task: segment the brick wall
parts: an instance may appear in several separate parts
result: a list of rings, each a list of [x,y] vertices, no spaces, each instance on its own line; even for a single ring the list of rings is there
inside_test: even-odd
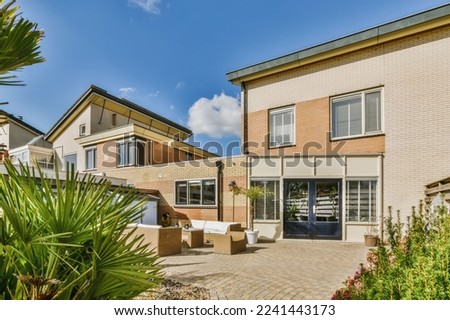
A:
[[[446,26],[424,32],[331,59],[326,60],[246,83],[248,89],[249,131],[252,140],[262,143],[268,132],[268,109],[295,104],[297,111],[297,138],[300,143],[296,148],[284,148],[283,153],[288,154],[298,151],[304,141],[313,140],[323,141],[324,130],[329,130],[329,97],[374,87],[384,86],[384,114],[385,136],[358,140],[348,140],[342,152],[385,152],[384,167],[384,212],[388,205],[401,210],[403,216],[410,214],[410,207],[417,204],[418,200],[423,197],[425,184],[450,176],[450,145],[448,141],[450,134],[450,58],[450,26]],[[260,153],[269,151],[256,148],[253,152]]]
[[[169,212],[173,218],[182,219],[196,219],[219,220],[218,206],[214,207],[197,207],[175,206],[175,180],[210,178],[215,179],[218,177],[216,163],[219,160],[223,162],[223,175],[220,182],[216,184],[222,191],[220,199],[220,208],[222,212],[221,220],[241,222],[243,226],[246,225],[246,198],[242,196],[235,197],[233,211],[233,196],[229,189],[228,184],[234,180],[239,187],[247,187],[246,168],[245,157],[231,157],[229,158],[215,158],[203,160],[190,161],[160,165],[155,165],[143,167],[123,168],[117,168],[108,170],[104,170],[107,176],[127,179],[127,183],[133,183],[138,188],[159,190],[159,201],[158,212],[159,216],[165,212]]]

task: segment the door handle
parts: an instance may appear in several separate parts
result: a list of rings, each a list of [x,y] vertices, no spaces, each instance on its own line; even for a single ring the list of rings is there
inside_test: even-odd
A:
[[[313,213],[316,214],[316,205],[313,205]]]

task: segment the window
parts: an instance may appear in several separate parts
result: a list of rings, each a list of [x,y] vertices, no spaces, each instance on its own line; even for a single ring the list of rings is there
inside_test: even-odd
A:
[[[177,181],[175,183],[175,204],[178,205],[207,206],[216,206],[216,181],[213,179],[199,179],[195,180]]]
[[[263,180],[259,181],[252,181],[251,184],[253,186],[259,186],[265,189],[264,197],[260,198],[256,200],[255,211],[255,219],[260,220],[276,220],[280,219],[280,211],[279,198],[280,200],[279,191],[279,181],[275,180]]]
[[[97,151],[96,148],[86,149],[86,170],[91,170],[96,168],[96,155]]]
[[[81,124],[79,127],[79,136],[85,136],[86,134],[86,124]]]
[[[349,180],[347,183],[347,207],[346,209],[347,221],[352,222],[376,222],[377,206],[377,180]]]
[[[294,120],[294,108],[292,107],[287,108],[272,110],[269,113],[269,119],[270,141],[270,147],[276,147],[294,145],[294,131],[295,127]]]
[[[382,132],[382,102],[382,91],[378,89],[378,90],[367,91],[343,97],[339,97],[332,99],[331,103],[332,123],[332,134],[333,138],[339,138],[374,134]]]
[[[73,170],[77,171],[77,154],[76,153],[72,154],[64,155],[64,162],[63,164],[66,171],[67,171],[73,167]]]
[[[136,139],[132,139],[132,140],[120,142],[118,144],[118,158],[117,160],[118,166],[145,166],[145,142]]]

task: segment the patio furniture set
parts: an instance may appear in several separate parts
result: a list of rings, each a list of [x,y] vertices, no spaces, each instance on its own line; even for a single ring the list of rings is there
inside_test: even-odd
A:
[[[154,251],[160,256],[166,256],[174,254],[181,253],[182,246],[189,248],[196,248],[203,247],[204,243],[212,243],[214,247],[214,253],[227,254],[235,254],[245,250],[247,242],[245,237],[245,233],[241,229],[241,223],[236,223],[215,221],[199,220],[190,220],[190,223],[182,227],[164,227],[157,225],[134,224],[130,226],[130,231],[136,227],[135,236],[143,235],[144,242],[149,243],[149,249]]]

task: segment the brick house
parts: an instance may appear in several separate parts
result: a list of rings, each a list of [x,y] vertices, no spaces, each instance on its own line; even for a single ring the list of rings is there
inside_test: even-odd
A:
[[[262,231],[278,229],[279,238],[341,239],[348,241],[362,241],[363,234],[374,227],[380,229],[388,207],[400,210],[402,217],[409,215],[412,207],[424,196],[424,185],[448,176],[450,171],[450,145],[447,140],[450,135],[450,20],[450,4],[439,7],[332,41],[234,71],[227,74],[229,81],[241,87],[242,119],[242,142],[248,157],[253,160],[248,171],[251,183],[268,187],[276,195],[259,209],[271,213],[257,216],[256,227]]]

